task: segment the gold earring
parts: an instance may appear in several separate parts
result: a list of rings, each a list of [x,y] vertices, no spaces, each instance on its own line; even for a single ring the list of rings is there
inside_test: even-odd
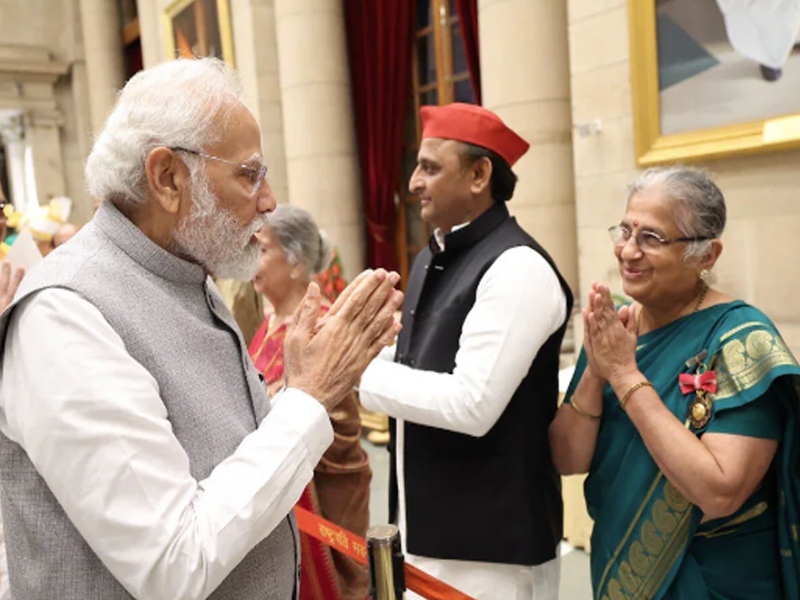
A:
[[[701,281],[706,282],[706,279],[707,281],[709,275],[709,271],[708,270],[704,268],[699,273],[699,277]]]

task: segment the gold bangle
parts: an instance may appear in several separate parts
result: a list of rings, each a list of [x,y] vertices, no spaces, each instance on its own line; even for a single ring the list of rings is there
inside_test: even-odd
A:
[[[624,411],[626,403],[632,394],[636,391],[644,387],[649,387],[654,388],[653,384],[646,380],[633,384],[625,393],[620,400],[620,406]]]
[[[602,415],[594,415],[587,412],[580,408],[573,397],[570,403],[569,403],[572,408],[581,416],[593,420],[599,420]]]

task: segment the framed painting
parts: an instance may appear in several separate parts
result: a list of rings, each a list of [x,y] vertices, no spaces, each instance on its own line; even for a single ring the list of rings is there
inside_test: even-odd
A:
[[[221,58],[233,66],[234,60],[229,0],[175,0],[164,12],[165,37],[168,55],[176,58],[213,57]]]
[[[680,161],[687,162],[744,154],[800,148],[800,47],[800,2],[792,0],[628,0],[635,147],[638,166],[646,166]]]

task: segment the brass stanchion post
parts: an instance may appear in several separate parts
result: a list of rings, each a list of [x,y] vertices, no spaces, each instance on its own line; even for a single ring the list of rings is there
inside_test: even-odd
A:
[[[370,592],[370,600],[402,600],[405,591],[404,568],[404,561],[401,548],[399,529],[393,525],[378,525],[370,528],[367,532],[367,545],[371,587]]]

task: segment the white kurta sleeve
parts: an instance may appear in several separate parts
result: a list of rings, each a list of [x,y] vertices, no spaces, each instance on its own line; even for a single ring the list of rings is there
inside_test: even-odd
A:
[[[155,379],[127,353],[122,340],[94,306],[72,291],[52,289],[35,294],[16,309],[8,330],[0,391],[0,429],[22,446],[74,525],[117,580],[137,599],[205,599],[256,544],[265,538],[289,513],[313,475],[313,469],[334,437],[327,412],[316,400],[297,390],[288,389],[274,399],[273,408],[256,431],[244,438],[236,451],[200,482],[191,477],[187,455],[174,434]]]
[[[530,367],[540,348],[566,319],[566,298],[554,271],[541,255],[529,247],[515,247],[504,252],[487,271],[478,286],[475,304],[466,317],[461,334],[453,373],[434,373],[379,359],[373,361],[362,376],[360,386],[360,399],[366,408],[416,423],[436,427],[479,437],[485,435],[497,421]]]

